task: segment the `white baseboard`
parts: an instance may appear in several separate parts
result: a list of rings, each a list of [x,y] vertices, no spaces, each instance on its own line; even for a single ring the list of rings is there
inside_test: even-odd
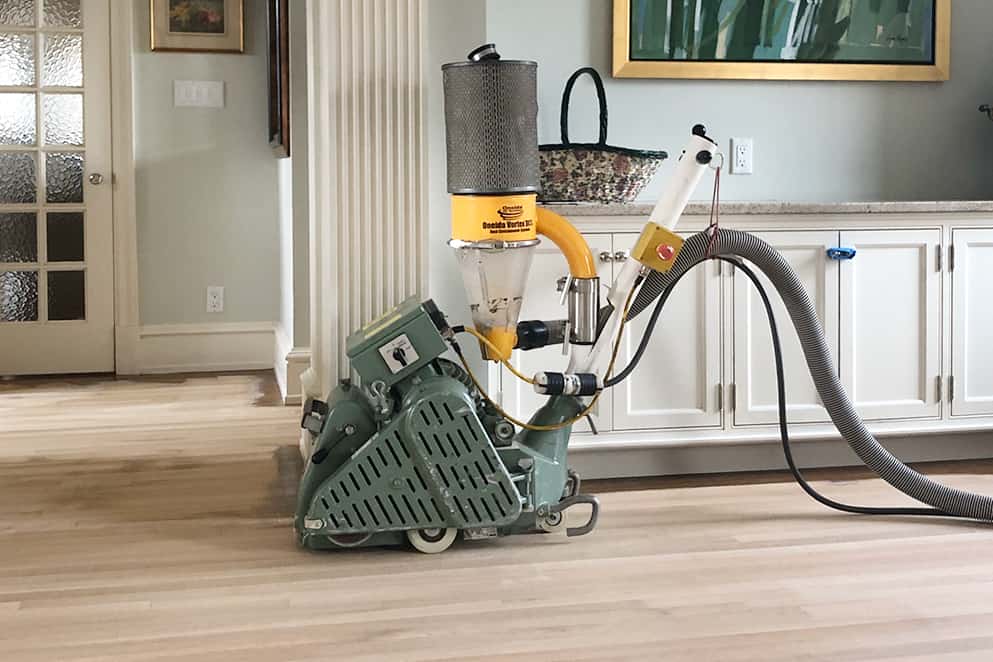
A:
[[[139,374],[197,372],[210,372],[272,369],[275,328],[272,322],[228,323],[146,325],[139,328],[137,344],[137,370]]]
[[[275,353],[273,360],[273,366],[276,380],[284,405],[300,405],[303,401],[303,390],[301,380],[301,375],[310,365],[310,349],[294,347],[291,340],[281,324],[276,324],[274,329]]]
[[[716,473],[786,469],[782,448],[778,439],[754,443],[707,445],[675,444],[671,446],[612,448],[610,443],[599,449],[588,445],[569,450],[569,464],[584,478],[609,478]],[[902,436],[882,439],[884,446],[904,462],[918,462],[993,458],[993,435],[989,432]],[[792,444],[793,455],[799,468],[858,466],[864,464],[842,439],[826,440],[799,440]]]

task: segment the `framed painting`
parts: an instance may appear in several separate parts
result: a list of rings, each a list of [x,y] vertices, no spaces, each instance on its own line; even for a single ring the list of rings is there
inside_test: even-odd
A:
[[[244,53],[244,0],[150,0],[150,42],[152,51],[211,52]]]
[[[951,0],[614,0],[613,39],[613,73],[615,77],[736,79],[945,81],[950,75]]]
[[[289,25],[288,20],[289,0],[268,0],[268,96],[269,100],[268,113],[268,125],[269,143],[276,156],[281,158],[290,157],[290,91],[289,68]]]

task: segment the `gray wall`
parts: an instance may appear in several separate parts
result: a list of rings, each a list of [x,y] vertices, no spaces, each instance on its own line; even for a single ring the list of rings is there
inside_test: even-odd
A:
[[[137,218],[141,324],[241,321],[269,321],[277,319],[280,291],[279,262],[277,162],[267,145],[267,86],[265,0],[246,0],[246,51],[245,55],[160,53],[148,52],[148,0],[135,0],[136,51],[134,55],[134,93]],[[223,109],[173,108],[173,83],[175,79],[224,80],[226,104]],[[205,313],[205,290],[208,285],[225,285],[225,313]]]
[[[610,109],[610,143],[622,146],[663,149],[677,154],[692,124],[703,121],[713,135],[720,137],[726,151],[730,136],[747,136],[755,138],[755,175],[723,178],[721,195],[728,200],[782,200],[815,201],[949,199],[989,198],[993,193],[993,125],[976,111],[980,103],[993,100],[993,37],[993,3],[988,0],[954,0],[952,40],[952,79],[946,83],[691,81],[611,78],[611,0],[488,0],[485,38],[496,43],[504,57],[536,60],[539,64],[540,141],[559,142],[558,117],[562,90],[567,77],[580,66],[593,65],[604,75]],[[584,82],[575,86],[570,137],[595,141],[596,104],[592,85]],[[649,200],[658,194],[666,167],[641,196]],[[710,194],[700,188],[697,198]]]
[[[473,48],[486,40],[485,26],[486,0],[431,0],[427,4],[427,37],[425,41],[424,74],[426,102],[428,169],[429,173],[428,194],[428,211],[429,215],[426,266],[428,270],[428,296],[432,297],[442,310],[448,314],[452,324],[459,324],[471,321],[460,275],[456,267],[454,254],[446,245],[451,236],[450,205],[447,189],[442,77],[440,68],[443,63],[460,60]],[[468,344],[466,354],[473,363],[476,374],[485,381],[486,371],[478,352]]]

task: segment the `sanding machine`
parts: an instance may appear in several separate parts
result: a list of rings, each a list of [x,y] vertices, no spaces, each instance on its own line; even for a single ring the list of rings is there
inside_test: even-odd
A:
[[[892,457],[868,432],[842,388],[815,310],[798,277],[777,251],[752,235],[713,226],[683,242],[673,229],[704,174],[713,169],[718,150],[702,125],[694,127],[648,223],[601,302],[601,285],[590,249],[578,231],[562,217],[538,206],[537,65],[531,61],[503,60],[492,45],[484,45],[463,61],[443,66],[448,176],[452,226],[450,243],[468,296],[472,324],[455,324],[429,299],[411,298],[352,334],[345,343],[351,371],[324,401],[313,399],[305,404],[306,464],[299,491],[295,530],[301,546],[318,549],[409,544],[428,554],[445,550],[459,537],[470,540],[525,533],[587,534],[594,530],[600,509],[596,497],[582,493],[580,477],[568,467],[567,449],[572,425],[590,413],[604,389],[613,387],[634,371],[673,288],[690,269],[712,258],[733,262],[759,289],[772,328],[778,378],[781,432],[788,465],[805,491],[826,505],[850,512],[993,519],[993,499],[944,487]],[[764,272],[784,301],[825,407],[845,439],[866,464],[893,486],[928,505],[920,508],[876,508],[841,504],[821,495],[806,482],[791,457],[785,414],[785,388],[776,319],[755,269]],[[518,320],[533,252],[542,240],[553,243],[566,258],[570,274],[562,286],[568,302],[566,319]],[[497,404],[478,381],[457,337],[471,333],[485,360],[498,361],[547,397],[547,402],[526,421],[514,418]],[[513,349],[524,351],[560,344],[571,354],[566,371],[523,375],[509,362]],[[617,371],[615,364],[627,321],[652,306],[651,318],[630,364]],[[578,526],[567,526],[566,513],[575,506],[585,509]]]

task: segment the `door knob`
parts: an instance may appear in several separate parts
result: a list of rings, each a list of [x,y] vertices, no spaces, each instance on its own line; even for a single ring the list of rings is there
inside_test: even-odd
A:
[[[613,256],[613,260],[617,262],[623,262],[627,260],[628,256],[627,252],[623,251],[616,251]]]
[[[104,180],[104,176],[99,173],[93,173],[89,175],[88,180],[92,185],[98,185],[102,184]]]
[[[599,257],[600,261],[606,263],[614,261],[614,256],[608,251],[603,251],[599,253]]]

